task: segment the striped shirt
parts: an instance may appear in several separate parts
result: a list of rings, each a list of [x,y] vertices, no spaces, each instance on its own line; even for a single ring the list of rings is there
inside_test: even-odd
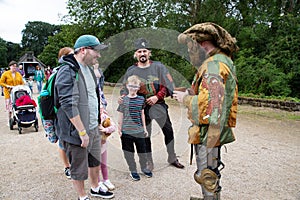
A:
[[[138,96],[131,98],[127,96],[124,96],[123,100],[123,104],[120,104],[117,110],[118,111],[122,113],[123,113],[122,134],[131,134],[129,135],[145,133],[144,132],[144,130],[142,120],[142,111],[144,108],[145,103],[144,102],[144,97],[140,96]]]

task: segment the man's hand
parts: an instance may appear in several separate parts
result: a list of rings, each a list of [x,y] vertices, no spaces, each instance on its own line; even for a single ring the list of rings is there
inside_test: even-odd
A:
[[[88,134],[83,135],[85,136],[80,136],[81,142],[82,140],[81,146],[82,148],[86,148],[88,146],[89,142],[89,138]]]
[[[119,97],[118,100],[118,104],[123,104],[123,97],[126,95],[123,95]]]
[[[147,104],[152,106],[152,105],[156,104],[157,100],[158,102],[158,97],[156,96],[152,96],[148,98],[147,97],[146,102]]]
[[[99,124],[98,127],[99,131],[103,133],[107,132],[106,131],[104,127],[103,128],[102,124]]]
[[[178,102],[183,103],[183,101],[184,97],[188,95],[188,90],[184,91],[186,92],[177,91],[173,91],[173,98],[177,100]]]
[[[149,137],[149,134],[147,130],[144,131],[144,136],[147,137]]]

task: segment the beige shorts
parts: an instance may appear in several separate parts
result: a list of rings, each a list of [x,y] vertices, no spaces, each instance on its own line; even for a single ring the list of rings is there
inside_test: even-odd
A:
[[[86,180],[88,177],[88,167],[95,167],[100,166],[101,152],[100,146],[101,140],[99,132],[98,127],[94,129],[89,131],[89,144],[87,148],[83,148],[77,145],[70,144],[65,142],[63,142],[63,146],[65,147],[66,153],[71,165],[70,169],[71,173],[71,178],[74,180]]]

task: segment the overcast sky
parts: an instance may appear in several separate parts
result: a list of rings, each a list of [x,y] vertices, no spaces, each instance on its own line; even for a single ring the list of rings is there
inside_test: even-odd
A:
[[[25,25],[30,21],[40,21],[58,25],[64,23],[60,21],[60,16],[67,14],[66,4],[66,0],[0,0],[0,37],[6,41],[16,43],[21,43],[22,35],[22,30],[25,29]]]

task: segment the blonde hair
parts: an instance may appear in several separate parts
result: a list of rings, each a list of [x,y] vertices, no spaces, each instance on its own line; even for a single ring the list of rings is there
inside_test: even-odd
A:
[[[58,55],[58,59],[59,59],[63,56],[67,55],[74,52],[74,50],[70,47],[64,47],[60,49]]]
[[[138,76],[134,75],[130,76],[129,76],[127,80],[127,85],[129,83],[133,83],[139,85],[140,85],[141,81]]]

